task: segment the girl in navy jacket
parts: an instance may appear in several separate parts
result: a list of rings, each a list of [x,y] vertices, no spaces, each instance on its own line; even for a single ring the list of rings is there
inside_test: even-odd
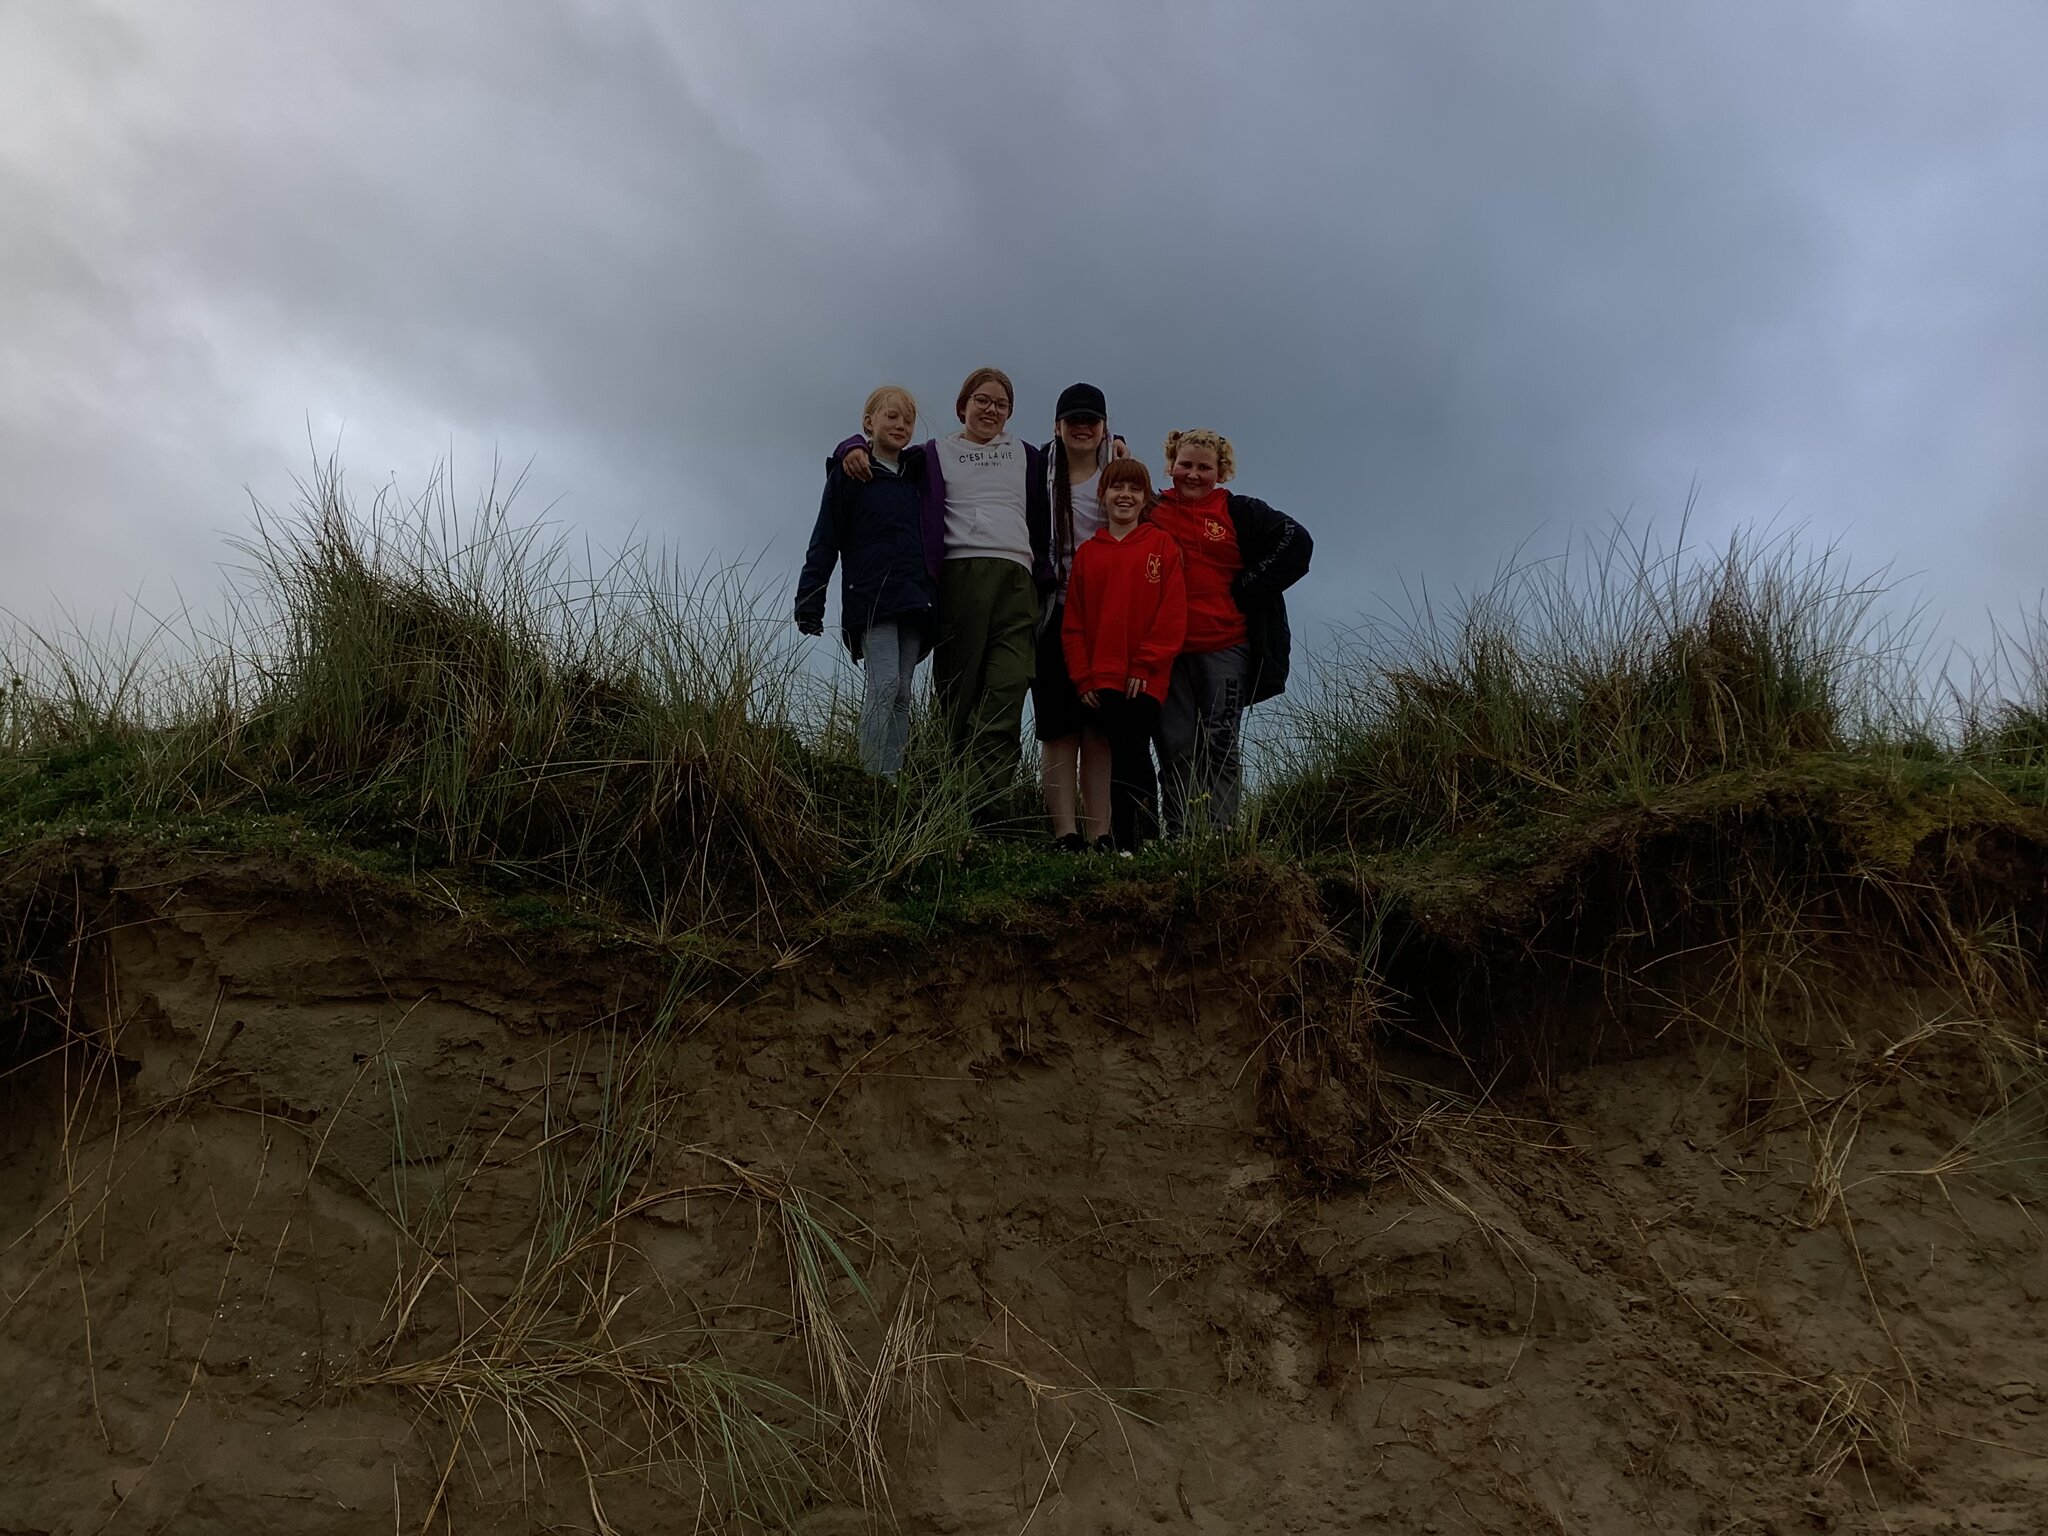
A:
[[[922,507],[927,497],[928,466],[923,448],[910,447],[918,413],[914,399],[899,386],[883,386],[870,393],[861,422],[873,473],[867,479],[853,479],[837,461],[828,461],[826,487],[796,592],[795,619],[804,634],[822,634],[827,587],[835,564],[841,567],[841,620],[845,643],[867,677],[859,730],[861,760],[867,771],[892,781],[900,770],[908,737],[915,668],[931,650],[935,588],[926,557]]]

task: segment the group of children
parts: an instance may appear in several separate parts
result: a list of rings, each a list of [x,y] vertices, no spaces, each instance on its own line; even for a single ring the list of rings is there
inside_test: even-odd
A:
[[[863,409],[862,432],[835,449],[796,596],[796,621],[805,634],[822,634],[829,577],[840,566],[843,635],[867,678],[860,725],[861,761],[872,774],[893,779],[903,763],[917,663],[932,654],[937,706],[981,817],[1014,769],[1025,694],[1031,695],[1048,813],[1060,849],[1130,852],[1151,836],[1226,828],[1235,821],[1241,785],[1241,712],[1284,688],[1291,645],[1283,591],[1307,571],[1313,543],[1300,524],[1261,501],[1223,489],[1236,468],[1230,442],[1212,431],[1174,431],[1165,441],[1169,489],[1156,495],[1149,472],[1108,429],[1106,400],[1098,387],[1078,382],[1058,396],[1053,440],[1041,449],[1008,434],[1015,390],[1000,369],[980,368],[968,376],[955,401],[961,430],[912,446],[918,409],[908,392],[892,385],[873,390]]]

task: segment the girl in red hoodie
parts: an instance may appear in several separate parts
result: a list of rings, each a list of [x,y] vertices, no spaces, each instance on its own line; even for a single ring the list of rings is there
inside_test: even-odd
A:
[[[1103,526],[1075,550],[1061,633],[1067,668],[1084,707],[1080,773],[1089,835],[1096,851],[1133,852],[1143,840],[1157,835],[1157,783],[1149,750],[1174,662],[1188,624],[1181,550],[1171,536],[1145,519],[1155,502],[1149,472],[1141,462],[1127,458],[1103,466],[1096,493],[1106,519]]]

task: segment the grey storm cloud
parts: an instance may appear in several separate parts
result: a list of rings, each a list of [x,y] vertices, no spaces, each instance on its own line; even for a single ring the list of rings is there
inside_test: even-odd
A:
[[[1523,542],[1544,550],[1629,510],[1669,521],[1698,481],[1697,538],[1772,519],[1917,576],[1914,591],[1958,617],[2032,602],[2048,550],[2048,288],[2037,276],[2048,237],[2048,11],[2037,5],[1594,3],[930,4],[363,3],[317,7],[20,0],[0,11],[0,604],[109,611],[130,591],[204,598],[251,493],[279,504],[314,452],[334,447],[358,485],[417,486],[442,454],[474,485],[494,453],[531,469],[532,508],[603,545],[643,531],[694,557],[798,561],[825,453],[875,382],[908,383],[942,431],[961,375],[991,361],[1018,379],[1020,431],[1042,436],[1060,386],[1097,381],[1136,452],[1154,463],[1168,427],[1210,424],[1236,439],[1242,487],[1301,517],[1319,538],[1304,615],[1338,624],[1420,582],[1435,590],[1482,581]]]

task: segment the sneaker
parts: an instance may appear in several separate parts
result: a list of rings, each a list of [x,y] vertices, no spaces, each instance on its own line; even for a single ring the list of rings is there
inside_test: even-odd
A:
[[[1090,848],[1093,853],[1104,855],[1112,854],[1116,851],[1112,836],[1105,834],[1096,839]]]
[[[1080,853],[1086,851],[1088,845],[1080,832],[1077,831],[1055,837],[1052,843],[1053,851],[1063,853]]]

